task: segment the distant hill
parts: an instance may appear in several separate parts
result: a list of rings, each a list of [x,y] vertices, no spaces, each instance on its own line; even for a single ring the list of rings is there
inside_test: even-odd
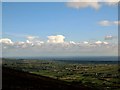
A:
[[[2,77],[3,75],[2,80],[2,86],[3,84],[2,88],[3,86],[2,90],[96,90],[95,88],[89,87],[83,85],[75,84],[75,83],[73,84],[59,80],[50,78],[48,77],[37,75],[26,72],[21,71],[12,69],[5,67],[3,67],[3,68],[2,72],[3,70]]]

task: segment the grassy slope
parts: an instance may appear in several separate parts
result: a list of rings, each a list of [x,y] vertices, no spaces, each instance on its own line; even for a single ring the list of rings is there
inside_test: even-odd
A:
[[[2,85],[3,83],[3,89],[1,90],[96,90],[94,87],[94,89],[90,87],[86,87],[82,85],[71,84],[71,83],[66,82],[58,80],[43,76],[32,74],[26,72],[15,70],[8,68],[3,67],[3,73],[2,73],[3,78],[2,82],[3,80]]]

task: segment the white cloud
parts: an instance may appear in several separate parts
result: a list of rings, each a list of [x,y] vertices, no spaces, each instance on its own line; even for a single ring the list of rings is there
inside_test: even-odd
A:
[[[70,41],[70,44],[77,44],[73,41]]]
[[[67,3],[68,8],[69,7],[78,9],[83,8],[90,7],[95,9],[99,9],[100,7],[100,3],[99,5],[98,0],[94,0],[94,2],[90,2],[93,0],[71,0],[71,1]]]
[[[99,44],[98,45],[103,43],[101,42],[103,41],[96,41],[95,44]]]
[[[90,42],[85,41],[82,43],[87,44]]]
[[[10,40],[12,39],[4,38],[2,39],[0,39],[0,43],[7,44],[8,45],[12,45],[14,43]]]
[[[108,45],[110,43],[103,41],[96,41],[95,44],[100,45]]]
[[[108,45],[106,44],[110,44],[107,42],[103,42],[103,44]]]
[[[58,35],[54,36],[48,36],[48,38],[47,42],[50,43],[63,43],[65,38],[63,35]]]
[[[108,45],[110,43],[103,41],[96,41],[95,44],[100,45]]]
[[[112,40],[113,38],[113,36],[109,35],[107,36],[105,36],[105,40]]]
[[[40,37],[36,36],[27,36],[26,38],[29,40],[33,40]]]
[[[32,43],[28,40],[26,40],[26,43]]]
[[[90,7],[93,8],[97,10],[101,7],[103,2],[107,5],[112,6],[117,4],[120,0],[69,0],[69,2],[67,2],[67,6],[72,8],[76,8],[77,9]],[[102,3],[101,4],[101,2],[102,2]]]
[[[106,4],[112,6],[110,5],[114,5],[118,4],[118,3],[120,0],[104,0],[104,1]]]
[[[120,21],[113,21],[113,24],[118,25],[120,25]]]
[[[112,56],[112,54],[116,54],[117,52],[117,45],[109,42],[109,43],[105,41],[98,41],[100,40],[93,42],[84,41],[82,42],[66,41],[64,41],[65,37],[66,36],[60,35],[57,35],[53,36],[48,36],[48,42],[42,41],[37,38],[36,40],[35,38],[30,41],[31,40],[26,40],[25,42],[21,41],[16,42],[12,42],[12,40],[7,38],[8,39],[0,39],[0,43],[4,43],[3,47],[2,45],[3,52],[3,56],[14,56],[12,55],[17,56],[43,56],[52,55],[50,56],[59,55],[64,55],[62,56],[67,55],[89,55],[90,53],[94,55],[95,54],[103,54],[104,52],[104,55],[110,53]],[[10,45],[11,44],[13,45]]]
[[[117,39],[117,36],[107,35],[107,37],[106,35],[104,39],[106,40],[110,40]]]
[[[42,46],[40,45],[44,43],[44,41],[41,41],[38,36],[27,36],[26,38],[29,40],[26,40],[26,43],[32,46],[37,45]]]
[[[111,24],[112,23],[107,20],[102,20],[104,21],[100,21],[99,24],[102,26],[110,26]]]
[[[109,26],[116,25],[120,25],[120,21],[115,21],[103,20],[104,21],[100,21],[99,24],[99,25],[104,26]]]
[[[25,42],[20,41],[18,42],[14,42],[14,46],[17,48],[26,48],[27,46]]]

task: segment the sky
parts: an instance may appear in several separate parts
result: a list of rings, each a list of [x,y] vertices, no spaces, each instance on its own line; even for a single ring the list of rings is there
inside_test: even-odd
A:
[[[2,35],[1,33],[2,37],[0,40],[1,45],[2,43],[2,50],[3,56],[7,57],[28,56],[116,56],[117,54],[117,48],[118,30],[118,26],[120,23],[118,20],[118,7],[116,2],[76,2],[78,3],[72,2],[3,2],[2,5]]]

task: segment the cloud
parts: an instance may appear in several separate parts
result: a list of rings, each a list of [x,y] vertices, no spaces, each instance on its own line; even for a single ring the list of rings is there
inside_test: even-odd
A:
[[[88,44],[90,42],[84,41],[84,44]]]
[[[109,26],[116,25],[120,25],[120,21],[111,21],[107,20],[103,20],[99,22],[99,25],[104,26]]]
[[[107,35],[107,37],[106,35],[104,39],[106,40],[110,40],[117,39],[117,36]]]
[[[98,45],[103,43],[101,42],[103,41],[96,41],[95,44],[99,44]]]
[[[97,10],[101,7],[103,2],[107,5],[111,6],[116,5],[118,5],[116,4],[120,1],[118,0],[101,0],[103,1],[99,0],[69,0],[69,2],[67,2],[67,6],[69,7],[78,9],[90,7]],[[102,3],[101,4],[101,2],[102,2]]]
[[[91,2],[92,0],[71,0],[71,1],[67,3],[67,6],[72,8],[76,8],[77,9],[90,7],[95,9],[99,9],[100,8],[100,4],[96,1],[98,0],[94,0],[96,2]]]
[[[5,38],[1,39],[0,38],[0,43],[6,44],[9,45],[13,45],[13,41],[12,43],[11,39]]]
[[[110,26],[111,24],[111,22],[107,20],[102,20],[104,21],[100,21],[99,24],[102,26]]]
[[[48,38],[47,42],[50,43],[63,43],[65,38],[63,35],[58,35],[54,36],[48,36]]]
[[[40,37],[36,36],[27,36],[26,38],[29,40],[33,40]]]
[[[73,41],[70,41],[70,44],[77,44]]]
[[[108,45],[109,43],[105,41],[96,41],[95,44],[100,45]]]
[[[111,6],[112,5],[117,5],[120,0],[104,0],[104,1],[106,4]]]
[[[120,21],[113,21],[113,24],[118,25],[120,25]]]
[[[103,44],[108,45],[106,44],[110,44],[107,42],[103,42]]]
[[[27,36],[26,38],[29,40],[26,40],[26,43],[32,46],[36,45],[40,45],[40,47],[42,43],[43,45],[44,41],[41,41],[38,36]]]
[[[34,38],[31,36],[30,38],[26,38],[27,40],[23,42],[24,41],[20,41],[14,42],[10,39],[6,38],[0,39],[0,44],[4,44],[2,46],[2,50],[3,56],[54,56],[58,55],[59,57],[59,55],[63,56],[67,55],[65,56],[74,55],[93,55],[95,54],[100,55],[104,54],[103,55],[109,54],[109,55],[111,54],[116,55],[117,53],[117,44],[104,41],[100,41],[100,40],[92,42],[85,41],[81,42],[67,41],[63,40],[65,39],[65,36],[61,35],[53,35],[55,36],[51,35],[53,36],[48,36],[48,38],[47,42],[45,41],[41,41],[38,37]]]
[[[109,35],[107,36],[105,36],[105,40],[112,40],[113,38],[113,36]]]

